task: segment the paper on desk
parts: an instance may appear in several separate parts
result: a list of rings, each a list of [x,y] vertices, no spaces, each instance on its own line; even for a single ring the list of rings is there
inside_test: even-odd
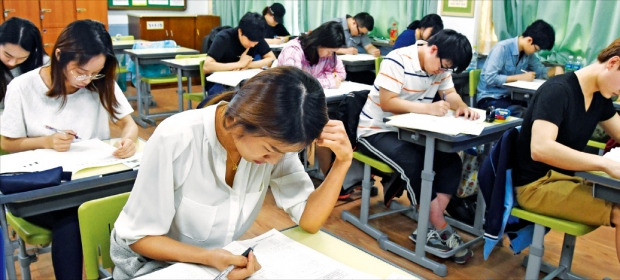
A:
[[[612,160],[620,162],[620,147],[616,147],[614,148],[613,148],[608,152],[602,156]]]
[[[233,242],[223,248],[235,254],[240,254],[250,246],[256,245],[253,251],[262,268],[247,279],[376,279],[377,277],[356,270],[289,238],[277,230],[273,229],[252,239]],[[168,267],[143,276],[136,279],[212,279],[220,273],[215,268],[193,264],[177,263]]]
[[[358,54],[354,55],[350,54],[345,54],[341,55],[338,55],[339,58],[344,61],[367,61],[372,60],[374,61],[376,59],[375,56],[374,56],[370,54]]]
[[[325,92],[326,97],[335,96],[345,94],[356,91],[365,90],[371,90],[372,86],[370,85],[353,82],[347,81],[343,81],[345,82],[342,82],[339,88],[331,89],[324,89],[324,94]]]
[[[258,74],[258,73],[262,71],[261,69],[246,69],[248,70],[230,71],[226,71],[214,72],[205,79],[210,82],[222,84],[227,86],[234,87],[238,85],[242,80],[251,78]]]
[[[535,79],[532,81],[517,81],[508,83],[504,83],[505,86],[510,86],[515,87],[532,90],[536,90],[547,80],[541,79]]]
[[[118,159],[112,155],[116,148],[98,139],[90,139],[76,142],[71,144],[69,151],[63,152],[58,152],[52,149],[40,149],[5,155],[0,157],[0,173],[13,172],[29,172],[40,171],[62,166],[64,171],[73,172],[83,169],[93,167],[105,166],[128,162],[128,166],[134,168],[137,160],[139,165],[140,153],[128,159]]]
[[[479,112],[480,117],[476,120],[468,120],[462,117],[454,118],[454,111],[450,110],[446,115],[441,117],[424,114],[410,113],[393,116],[386,124],[397,127],[406,128],[429,131],[451,135],[465,134],[476,135],[480,135],[484,129],[485,125],[483,124],[485,113],[483,110],[471,108]]]

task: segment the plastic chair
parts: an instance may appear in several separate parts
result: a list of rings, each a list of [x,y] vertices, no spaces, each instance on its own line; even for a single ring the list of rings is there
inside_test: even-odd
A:
[[[127,69],[126,62],[126,55],[122,54],[123,55],[117,55],[117,59],[119,63],[119,66],[116,71],[117,77],[117,84],[118,82],[120,88],[124,91],[126,90],[126,75],[128,72],[131,76],[131,72]],[[135,40],[133,35],[127,35],[125,36],[117,35],[113,37],[112,38],[113,41],[126,41]]]
[[[17,239],[6,245],[11,246],[13,250],[18,249],[17,256],[12,256],[14,260],[19,261],[22,279],[31,279],[30,264],[38,260],[37,254],[46,253],[51,251],[52,232],[49,230],[31,223],[24,219],[13,215],[7,211],[6,214],[7,222],[13,230],[13,235],[16,235]],[[31,248],[27,248],[27,244],[35,246]]]
[[[481,69],[474,69],[469,72],[469,91],[470,107],[475,107],[476,103],[476,99],[475,101],[477,86],[478,84],[480,79]]]
[[[111,273],[106,269],[113,268],[114,265],[110,257],[110,235],[115,222],[127,201],[129,196],[129,192],[93,200],[83,203],[78,209],[78,215],[84,259],[84,267],[87,279],[111,278]]]
[[[376,57],[375,62],[375,74],[378,75],[380,70],[380,65],[382,61],[385,58],[382,56],[378,56],[380,57]]]
[[[527,266],[526,271],[525,279],[537,279],[541,270],[548,274],[542,279],[552,279],[556,277],[563,279],[587,279],[587,278],[573,274],[571,268],[575,245],[577,236],[582,236],[598,228],[598,226],[591,226],[567,220],[546,216],[515,207],[511,212],[512,215],[521,219],[529,221],[535,224],[533,238],[529,251],[529,255],[524,259],[523,264]],[[542,262],[542,258],[544,254],[544,243],[545,227],[564,233],[563,246],[558,267]]]
[[[207,94],[205,82],[206,82],[206,76],[203,68],[204,60],[201,60],[199,66],[200,77],[201,85],[201,92],[187,92],[183,94],[183,99],[188,101],[188,108],[192,108],[192,100],[199,103],[206,98]],[[196,58],[207,57],[206,52],[201,54],[183,55],[176,55],[174,59],[192,58]],[[191,88],[190,84],[187,88]]]

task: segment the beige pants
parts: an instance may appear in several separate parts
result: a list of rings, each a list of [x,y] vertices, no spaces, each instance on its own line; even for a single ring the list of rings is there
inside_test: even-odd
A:
[[[580,177],[570,176],[551,170],[543,177],[529,184],[516,188],[516,197],[520,207],[526,210],[545,215],[573,221],[589,225],[602,225],[609,226],[612,207],[612,203],[598,198],[594,198],[592,194],[592,185]]]

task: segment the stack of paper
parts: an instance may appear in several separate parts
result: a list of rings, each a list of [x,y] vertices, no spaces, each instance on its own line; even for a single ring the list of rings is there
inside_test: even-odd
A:
[[[241,241],[235,241],[224,247],[228,251],[239,255],[249,247],[254,246],[254,253],[262,268],[247,279],[376,279],[377,277],[354,269],[287,237],[279,231],[273,229],[253,239]],[[220,273],[214,268],[195,264],[177,263],[168,267],[143,276],[136,279],[212,279]]]
[[[346,54],[342,55],[338,55],[339,58],[344,61],[350,61],[348,62],[359,61],[373,61],[376,59],[373,55],[367,54],[359,54],[353,55],[349,54]]]
[[[372,86],[370,85],[353,82],[347,81],[343,81],[345,82],[342,82],[339,88],[331,89],[324,89],[324,94],[325,92],[326,97],[335,96],[345,94],[356,91],[365,90],[371,90]]]
[[[608,152],[604,154],[604,158],[605,157],[612,160],[620,162],[620,147],[616,147],[614,148],[613,148]]]
[[[480,135],[486,125],[483,125],[485,113],[483,110],[473,109],[479,112],[480,117],[476,120],[468,120],[462,117],[454,118],[454,111],[450,111],[444,116],[436,116],[424,114],[410,113],[398,115],[391,117],[387,124],[392,126],[441,133],[449,135],[467,134],[474,135]]]
[[[517,81],[508,83],[504,83],[505,86],[509,86],[526,89],[532,90],[536,90],[547,80],[541,79],[535,79],[532,81]]]
[[[205,79],[210,82],[222,84],[227,86],[234,87],[238,85],[242,80],[248,79],[253,77],[263,70],[260,69],[249,69],[245,70],[233,71],[228,71],[214,72]]]

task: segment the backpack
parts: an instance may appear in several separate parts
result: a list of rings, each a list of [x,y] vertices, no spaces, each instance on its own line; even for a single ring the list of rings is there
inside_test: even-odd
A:
[[[345,96],[339,104],[336,112],[335,113],[335,118],[343,122],[344,127],[351,144],[354,149],[355,149],[357,142],[357,129],[359,121],[359,117],[362,110],[368,97],[370,90],[361,90],[348,93]]]
[[[229,28],[231,28],[231,26],[224,25],[226,26],[218,26],[213,28],[208,35],[206,35],[203,39],[201,49],[201,53],[207,53],[215,37],[219,31]]]

